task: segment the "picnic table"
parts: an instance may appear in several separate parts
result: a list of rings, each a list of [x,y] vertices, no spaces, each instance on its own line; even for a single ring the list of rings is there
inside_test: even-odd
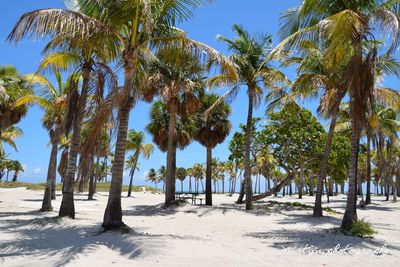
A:
[[[200,193],[188,192],[177,192],[175,196],[176,196],[176,199],[181,200],[191,200],[192,205],[196,205],[199,200],[200,204],[201,206],[204,199],[204,198],[199,197]]]

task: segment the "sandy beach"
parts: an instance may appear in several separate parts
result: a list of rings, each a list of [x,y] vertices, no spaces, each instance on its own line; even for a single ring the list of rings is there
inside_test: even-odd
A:
[[[365,210],[358,210],[359,217],[368,220],[378,232],[373,239],[364,239],[336,234],[333,228],[339,226],[345,204],[345,195],[334,197],[328,206],[338,213],[325,213],[325,217],[317,219],[311,217],[312,210],[269,203],[269,210],[245,211],[243,206],[233,205],[236,196],[214,195],[214,207],[197,206],[183,204],[177,208],[162,209],[163,195],[142,192],[134,194],[133,198],[123,198],[124,221],[132,230],[130,234],[110,233],[101,233],[101,223],[108,193],[98,193],[96,197],[97,201],[87,201],[85,194],[76,194],[76,219],[55,219],[61,199],[60,194],[54,203],[55,211],[44,214],[38,212],[41,202],[42,192],[17,188],[15,189],[0,189],[0,266],[84,266],[222,266],[310,266],[395,266],[399,266],[400,258],[400,203],[384,202],[382,198],[374,196],[372,205]],[[299,200],[293,196],[282,198],[269,198],[264,201],[297,201],[312,205],[313,198],[309,197]]]

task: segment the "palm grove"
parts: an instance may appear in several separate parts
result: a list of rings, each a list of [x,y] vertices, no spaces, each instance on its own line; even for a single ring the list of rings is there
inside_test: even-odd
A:
[[[140,100],[152,103],[149,122],[146,128],[156,146],[166,154],[166,165],[147,172],[147,179],[156,185],[162,182],[166,206],[175,204],[176,178],[182,183],[188,178],[190,192],[206,192],[206,205],[212,205],[212,190],[232,194],[239,190],[238,204],[246,202],[246,209],[252,209],[252,202],[277,194],[315,195],[314,217],[322,216],[322,195],[332,196],[347,189],[346,209],[341,227],[349,230],[357,219],[357,199],[361,195],[361,206],[371,204],[371,193],[397,196],[400,192],[400,145],[398,140],[400,100],[398,91],[383,86],[385,76],[398,76],[400,64],[394,54],[398,46],[400,1],[306,0],[300,6],[282,13],[279,32],[282,41],[273,48],[271,35],[254,36],[238,25],[233,26],[235,38],[217,37],[230,50],[227,57],[209,46],[187,37],[185,32],[175,26],[191,18],[193,9],[209,2],[200,0],[124,0],[112,1],[79,0],[67,9],[52,9],[36,10],[23,15],[8,36],[10,42],[18,43],[25,38],[47,37],[49,41],[43,51],[44,57],[36,73],[22,76],[13,67],[1,67],[0,72],[0,125],[1,141],[16,147],[14,141],[21,132],[16,126],[32,104],[40,105],[44,112],[42,122],[49,135],[51,150],[46,184],[41,211],[52,211],[51,199],[55,199],[57,171],[62,178],[62,201],[58,216],[75,218],[74,190],[82,191],[88,186],[88,198],[93,199],[97,183],[111,177],[108,201],[102,225],[107,230],[123,227],[121,201],[124,168],[130,171],[129,197],[132,191],[133,178],[141,157],[149,158],[154,148],[152,144],[145,144],[143,133],[129,129],[130,112]],[[229,120],[232,111],[230,105],[239,90],[246,90],[247,118],[229,142],[230,157],[225,163],[212,157],[212,150],[229,136],[232,126]],[[204,146],[206,164],[196,164],[190,168],[177,168],[176,155],[195,140]],[[318,120],[298,103],[312,98],[319,99],[318,116],[330,124],[327,132]],[[14,181],[23,168],[1,151],[1,176],[14,170]],[[252,111],[265,101],[265,118],[255,118]],[[296,68],[296,78],[290,81],[283,72],[288,65]],[[222,96],[206,92],[214,87],[229,88]],[[124,83],[118,84],[118,74],[122,75]],[[363,182],[367,184],[365,194],[362,189]],[[372,193],[371,182],[377,191]],[[230,186],[225,190],[226,180]]]

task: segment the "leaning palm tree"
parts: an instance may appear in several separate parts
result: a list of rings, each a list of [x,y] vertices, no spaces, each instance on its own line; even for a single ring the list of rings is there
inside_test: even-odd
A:
[[[150,64],[149,71],[149,76],[145,79],[147,80],[146,91],[144,97],[148,100],[152,100],[154,96],[158,95],[164,100],[168,113],[168,129],[166,137],[167,139],[167,166],[166,164],[167,174],[165,200],[166,205],[172,204],[175,199],[175,169],[174,165],[176,150],[176,128],[178,117],[184,118],[193,114],[198,110],[200,105],[199,98],[204,90],[204,67],[201,63],[199,57],[190,50],[179,46],[171,46],[159,50],[157,54],[157,59]]]
[[[344,215],[341,228],[349,229],[357,218],[356,206],[357,196],[357,183],[356,179],[357,171],[357,161],[361,131],[365,125],[368,112],[374,100],[373,93],[375,82],[375,74],[373,70],[377,59],[377,49],[375,45],[364,53],[363,42],[376,40],[374,33],[385,33],[385,36],[390,36],[390,41],[385,43],[388,48],[386,55],[392,54],[398,44],[399,28],[399,19],[396,11],[399,4],[395,1],[379,1],[375,0],[361,1],[349,1],[305,0],[299,8],[291,10],[284,15],[282,33],[288,37],[282,41],[272,53],[274,55],[284,53],[295,50],[298,44],[305,40],[322,40],[326,45],[326,56],[332,66],[350,58],[343,80],[350,99],[350,108],[352,132],[351,153],[349,164],[349,191]]]
[[[77,76],[73,74],[69,75],[66,82],[62,82],[62,76],[59,71],[55,71],[54,75],[56,79],[56,84],[51,83],[49,79],[39,73],[26,75],[25,77],[30,84],[40,86],[38,94],[24,97],[18,103],[35,103],[39,105],[44,109],[45,113],[42,119],[44,128],[48,131],[50,137],[51,151],[47,175],[47,181],[41,209],[42,212],[51,211],[52,209],[51,200],[55,198],[56,171],[57,167],[57,157],[59,140],[63,132],[63,125],[68,103],[68,93],[74,90],[74,87],[77,86]]]
[[[212,183],[211,171],[212,155],[212,149],[223,142],[229,134],[231,129],[231,124],[229,120],[229,117],[231,113],[231,109],[229,105],[224,102],[221,102],[211,110],[208,110],[219,100],[219,96],[215,94],[205,95],[200,99],[201,103],[200,111],[201,117],[198,124],[198,132],[195,139],[201,144],[206,147],[207,152],[206,165],[206,205],[212,206],[212,193],[211,189]]]
[[[16,182],[19,174],[22,172],[24,172],[24,170],[23,166],[20,162],[16,160],[17,161],[13,161],[13,169],[14,173],[13,177],[12,182]]]
[[[76,8],[85,14],[94,17],[110,30],[115,40],[119,42],[121,48],[120,61],[124,69],[124,86],[118,112],[118,129],[115,150],[115,158],[112,170],[112,183],[110,189],[109,199],[105,213],[103,227],[107,229],[119,228],[124,225],[122,221],[121,196],[122,179],[130,110],[138,99],[141,93],[139,89],[146,64],[153,56],[149,46],[158,47],[177,41],[193,49],[205,51],[214,55],[216,59],[221,59],[222,56],[203,44],[187,39],[183,32],[175,28],[176,23],[185,21],[191,17],[192,9],[203,4],[205,0],[159,0],[141,1],[121,0],[116,4],[110,1],[100,0],[79,0]],[[171,186],[168,186],[168,196],[171,192]]]
[[[272,39],[270,35],[264,35],[259,38],[252,37],[243,27],[234,24],[233,29],[236,34],[236,38],[232,40],[221,36],[216,37],[221,41],[227,43],[229,50],[234,53],[229,57],[235,65],[237,74],[239,74],[235,76],[223,74],[212,78],[210,84],[212,85],[235,84],[231,92],[235,92],[243,85],[247,87],[248,105],[245,139],[244,169],[246,201],[246,210],[252,209],[252,191],[251,168],[250,149],[251,143],[253,112],[254,108],[260,103],[263,92],[266,88],[275,88],[277,82],[285,80],[285,76],[272,66],[268,56],[272,43]]]
[[[8,37],[8,40],[18,43],[27,36],[38,37],[43,37],[48,36],[52,38],[45,49],[44,53],[55,51],[48,61],[44,62],[46,68],[48,66],[59,70],[70,69],[80,73],[82,77],[82,81],[80,93],[76,90],[70,95],[76,105],[71,105],[75,110],[70,109],[69,118],[71,122],[72,132],[71,145],[69,149],[69,154],[63,188],[63,197],[59,213],[60,217],[67,216],[71,218],[75,218],[74,193],[74,186],[79,143],[83,118],[85,111],[89,90],[91,85],[90,80],[96,61],[98,68],[102,68],[106,65],[101,64],[98,59],[105,61],[109,60],[118,54],[118,42],[114,39],[113,31],[97,20],[81,13],[72,10],[56,9],[43,9],[26,13],[21,17]]]
[[[326,119],[331,118],[329,130],[320,167],[313,216],[318,217],[322,216],[322,198],[323,182],[326,178],[328,170],[328,163],[330,155],[332,142],[337,121],[337,115],[339,111],[339,106],[346,93],[345,84],[342,78],[344,70],[347,66],[349,59],[340,63],[342,64],[331,65],[324,54],[324,50],[320,48],[320,44],[304,41],[299,46],[299,52],[301,56],[284,57],[283,65],[286,66],[297,64],[297,73],[298,77],[290,84],[291,89],[291,93],[287,94],[282,94],[282,92],[275,92],[280,95],[276,100],[272,101],[272,105],[268,108],[274,108],[277,103],[287,105],[299,98],[307,98],[317,96],[320,90],[322,94],[318,109],[318,113]]]
[[[131,195],[133,179],[134,174],[137,167],[139,157],[142,155],[145,159],[148,159],[153,152],[154,148],[152,144],[144,144],[144,133],[142,132],[137,132],[134,130],[130,130],[128,134],[127,149],[129,151],[134,151],[134,154],[128,158],[127,163],[130,169],[130,181],[128,191],[128,195],[126,196],[130,197]]]

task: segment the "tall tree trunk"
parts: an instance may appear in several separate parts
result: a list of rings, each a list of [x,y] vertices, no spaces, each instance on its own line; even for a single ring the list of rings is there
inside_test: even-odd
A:
[[[212,206],[212,180],[211,182],[212,176],[211,178],[212,172],[212,149],[211,147],[207,147],[206,168],[206,197],[205,195],[206,201],[206,205],[208,206]]]
[[[224,194],[224,189],[225,179],[226,178],[222,177],[222,194]]]
[[[136,150],[134,157],[135,157],[135,161],[133,167],[130,172],[130,180],[129,184],[127,197],[131,197],[132,188],[134,175],[136,169],[139,156],[139,150]]]
[[[371,204],[371,144],[370,135],[371,134],[367,133],[367,184],[366,201],[366,205]]]
[[[248,112],[246,128],[245,137],[245,144],[244,167],[244,175],[245,179],[246,206],[246,210],[252,210],[252,177],[250,161],[251,145],[252,130],[253,108],[254,101],[253,96],[253,88],[249,84],[248,89]]]
[[[349,173],[348,177],[349,180],[346,207],[341,227],[344,229],[350,229],[354,221],[357,220],[356,204],[357,198],[357,166],[359,149],[359,145],[360,135],[358,126],[356,126],[354,122],[352,122],[353,126],[352,128],[351,145],[351,150],[349,166]]]
[[[92,153],[90,161],[90,165],[89,180],[88,198],[88,200],[93,200],[94,190],[94,181],[96,180],[95,178],[94,163],[94,159],[95,155],[96,154]],[[98,165],[99,158],[98,156],[97,159],[97,163]]]
[[[91,71],[91,66],[87,64],[84,65],[82,74],[83,78],[81,94],[79,98],[78,109],[74,119],[73,126],[73,133],[69,150],[69,152],[67,168],[63,186],[63,195],[61,204],[59,212],[59,217],[69,217],[74,219],[75,217],[74,194],[74,190],[77,158],[80,141],[82,123],[85,111],[86,104],[89,87],[89,83]]]
[[[176,130],[176,126],[177,104],[177,99],[173,98],[171,101],[169,109],[169,117],[168,134],[167,157],[166,171],[167,173],[166,182],[165,205],[172,205],[175,201],[175,182],[176,184],[175,178],[174,155],[174,148],[176,151],[176,147],[174,143],[174,138]]]
[[[48,169],[47,176],[47,181],[43,199],[42,202],[42,206],[40,210],[41,212],[45,212],[53,210],[51,202],[52,196],[52,187],[53,181],[56,175],[57,161],[58,142],[54,140],[51,151]]]
[[[110,230],[120,228],[126,225],[122,222],[122,215],[121,198],[123,179],[123,174],[125,159],[126,147],[130,112],[132,105],[133,99],[130,97],[128,97],[123,105],[120,109],[118,113],[118,128],[117,139],[115,149],[115,155],[113,164],[112,169],[112,175],[110,188],[108,201],[104,216],[102,227],[106,230]],[[125,80],[125,85],[133,83],[129,80],[128,84]],[[132,90],[129,86],[127,90]],[[129,77],[133,77],[133,75]]]
[[[14,173],[13,177],[12,182],[17,182],[18,172],[19,171],[14,171]]]
[[[238,200],[235,202],[238,204],[242,204],[243,202],[243,200],[245,192],[245,179],[242,179],[240,183],[241,184],[240,188],[239,197],[238,195]]]
[[[322,203],[322,199],[323,183],[327,175],[328,167],[328,163],[331,151],[332,140],[333,140],[336,125],[337,119],[337,110],[332,118],[329,131],[327,138],[327,139],[324,150],[324,154],[322,160],[319,174],[318,178],[317,189],[314,208],[313,215],[315,217],[319,217],[323,216]]]

